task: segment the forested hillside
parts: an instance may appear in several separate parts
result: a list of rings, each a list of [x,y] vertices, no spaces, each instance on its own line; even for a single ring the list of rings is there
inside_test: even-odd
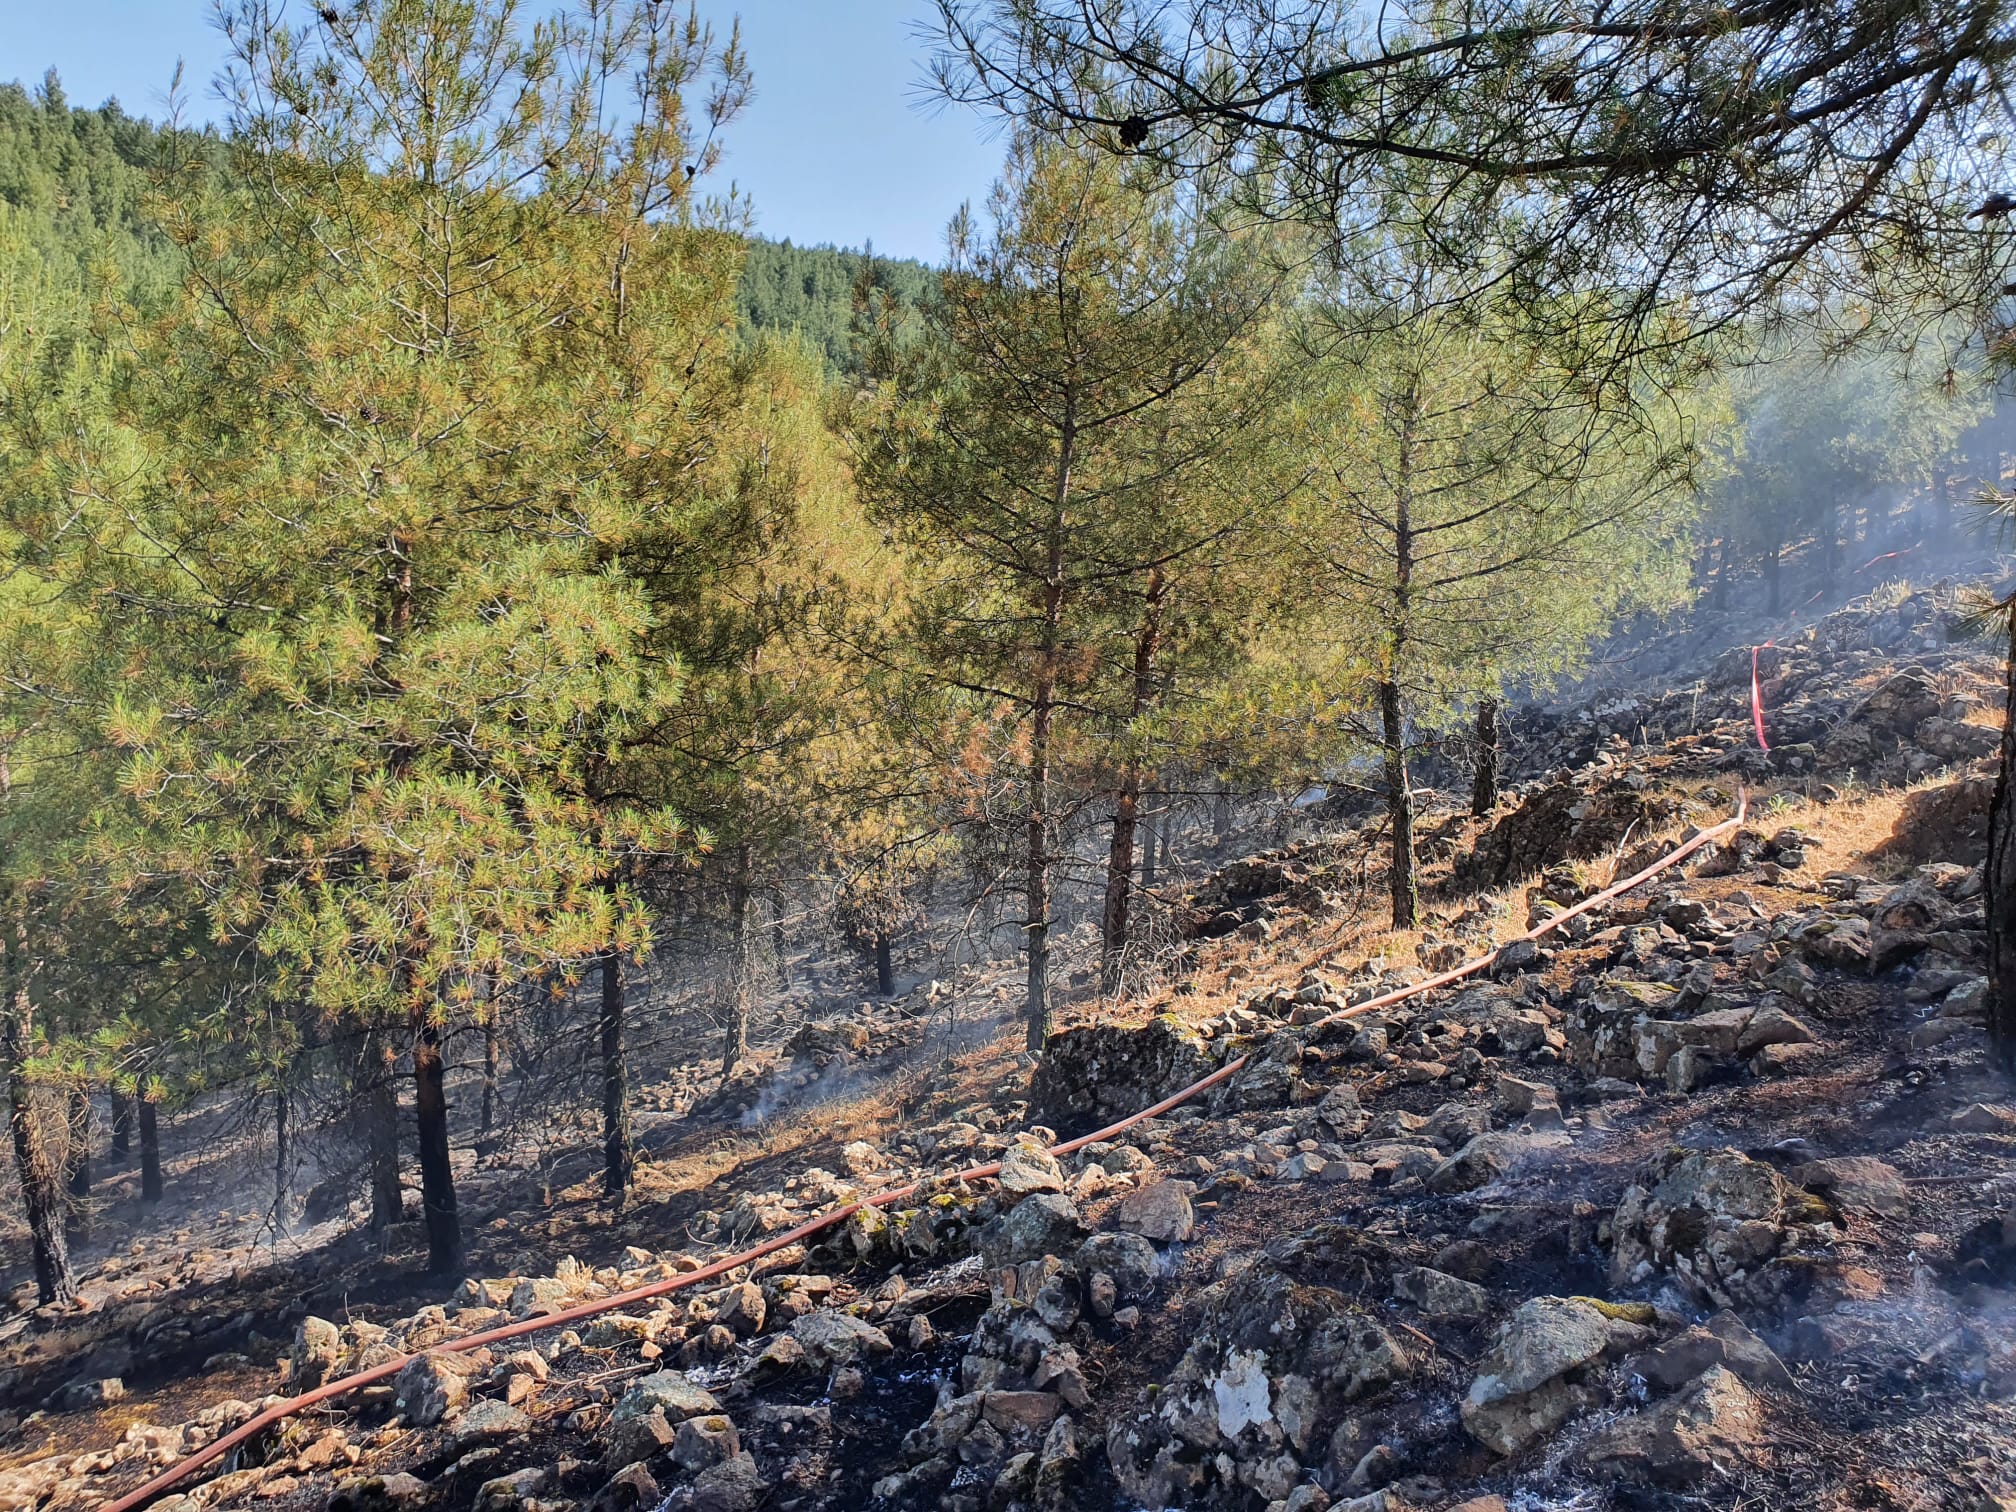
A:
[[[906,312],[915,310],[935,290],[936,274],[917,262],[876,257],[871,250],[858,251],[824,246],[807,248],[755,238],[750,242],[737,292],[738,311],[749,329],[800,333],[837,370],[852,372],[860,367],[862,334],[856,314],[856,300],[864,278]],[[919,323],[906,319],[903,330],[914,333]]]
[[[948,225],[942,267],[757,239],[712,190],[762,69],[723,14],[641,0],[567,4],[539,26],[506,0],[226,1],[220,125],[193,135],[66,100],[58,79],[0,89],[0,1044],[12,1179],[0,1188],[0,1509],[476,1512],[1055,1512],[1092,1504],[1277,1512],[1874,1505],[1927,1508],[2016,1496],[2015,1376],[2016,882],[2016,407],[2016,187],[1999,182],[2016,0],[1634,12],[1541,0],[1403,1],[1392,16],[1273,0],[940,0],[930,78],[1006,126],[999,180]]]

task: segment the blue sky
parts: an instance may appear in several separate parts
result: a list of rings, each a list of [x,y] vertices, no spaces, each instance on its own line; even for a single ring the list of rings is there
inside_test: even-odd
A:
[[[920,88],[927,63],[911,29],[931,8],[926,0],[703,0],[703,13],[721,27],[739,13],[756,81],[757,98],[728,136],[723,179],[732,178],[754,201],[758,232],[776,238],[855,245],[870,239],[886,254],[938,260],[946,223],[963,200],[981,203],[1005,152],[1003,140],[970,112],[934,104]],[[192,115],[211,113],[208,83],[224,56],[208,0],[0,0],[0,78],[32,83],[55,65],[74,104],[94,104],[115,96],[131,114],[160,115],[176,58],[185,60]],[[528,14],[547,9],[541,0],[526,0]]]

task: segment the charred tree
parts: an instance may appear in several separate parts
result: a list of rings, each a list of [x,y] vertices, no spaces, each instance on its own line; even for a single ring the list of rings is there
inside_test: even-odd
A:
[[[157,1102],[143,1095],[139,1103],[137,1117],[140,1151],[143,1201],[152,1203],[161,1201],[165,1191],[161,1162]]]
[[[1989,960],[1990,1031],[1995,1057],[2006,1073],[2016,1074],[2016,601],[2003,606],[2008,639],[2005,684],[2007,696],[2000,749],[1998,778],[1991,807],[1985,877],[1986,924]]]
[[[428,1271],[438,1275],[459,1275],[464,1268],[464,1252],[452,1172],[448,1108],[439,1032],[423,1008],[414,1009],[413,1071],[415,1086],[417,1149],[421,1178],[422,1211],[429,1252]]]
[[[599,1031],[602,1077],[604,1154],[603,1187],[606,1196],[620,1200],[634,1179],[635,1159],[627,1091],[627,1065],[624,1044],[626,985],[621,951],[611,948],[603,953],[600,969],[601,997]]]
[[[1500,703],[1494,696],[1480,700],[1476,718],[1476,762],[1472,794],[1473,815],[1480,818],[1490,816],[1498,807],[1500,792],[1501,737],[1500,728]]]

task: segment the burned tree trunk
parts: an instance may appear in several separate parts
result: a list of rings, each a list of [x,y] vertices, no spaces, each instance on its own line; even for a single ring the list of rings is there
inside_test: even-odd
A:
[[[1473,814],[1477,817],[1488,817],[1498,807],[1501,756],[1500,705],[1496,697],[1488,697],[1480,701],[1476,719],[1476,764],[1473,787]]]
[[[421,1172],[423,1220],[429,1244],[429,1272],[441,1275],[458,1275],[464,1268],[463,1245],[452,1172],[448,1111],[445,1093],[445,1072],[438,1029],[426,1015],[425,1008],[416,1008],[413,1058],[419,1167]]]
[[[874,945],[878,995],[888,998],[896,995],[896,983],[893,962],[892,940],[887,933],[880,933],[875,938]]]
[[[374,1026],[365,1031],[356,1069],[352,1092],[365,1127],[372,1228],[382,1229],[401,1222],[403,1203],[400,1180],[397,1134],[397,1094],[393,1078],[391,1049],[382,1030]]]
[[[603,1189],[607,1196],[620,1199],[632,1182],[636,1166],[627,1099],[627,1065],[624,1047],[626,988],[621,951],[611,948],[603,954],[600,971],[601,999],[599,1030],[602,1074],[604,1154]]]
[[[91,1129],[91,1105],[88,1087],[81,1081],[71,1087],[67,1103],[67,1172],[66,1185],[68,1193],[73,1199],[88,1199],[91,1187],[90,1149]]]
[[[747,1055],[751,999],[754,989],[754,964],[749,916],[751,897],[751,852],[746,841],[737,848],[734,877],[729,892],[732,961],[730,991],[723,1045],[722,1078],[725,1083]]]
[[[143,1202],[159,1202],[165,1194],[160,1155],[157,1103],[143,1095],[138,1106],[138,1126],[140,1147]]]
[[[1985,881],[1986,924],[1989,960],[1989,1022],[1994,1055],[2006,1073],[2016,1074],[2016,603],[2004,607],[2007,618],[2008,652],[2004,675],[2008,699],[2004,715],[1998,779],[1991,807]]]
[[[4,1024],[4,1041],[0,1047],[7,1061],[10,1127],[15,1165],[30,1241],[38,1298],[42,1304],[68,1303],[76,1297],[76,1284],[69,1257],[59,1173],[41,1137],[27,1065],[32,1042],[32,1005],[20,960],[10,959],[9,1005]]]
[[[1405,743],[1405,722],[1401,694],[1397,684],[1389,679],[1379,684],[1389,822],[1391,830],[1391,859],[1388,875],[1394,928],[1412,928],[1418,921],[1419,901],[1414,842],[1414,810]]]
[[[112,1131],[110,1159],[121,1164],[129,1158],[135,1111],[134,1094],[116,1089],[112,1093]]]

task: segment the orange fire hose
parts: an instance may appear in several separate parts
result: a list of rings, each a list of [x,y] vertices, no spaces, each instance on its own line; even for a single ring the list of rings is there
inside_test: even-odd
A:
[[[748,1249],[724,1257],[698,1269],[554,1313],[526,1319],[443,1343],[427,1352],[458,1353],[565,1326],[629,1304],[668,1294],[715,1278],[845,1222],[857,1210],[886,1207],[935,1184],[985,1179],[1000,1173],[998,1161],[884,1191],[820,1215]],[[123,1497],[104,1506],[103,1512],[135,1512],[200,1468],[225,1455],[272,1426],[317,1405],[395,1376],[414,1356],[404,1355],[364,1371],[335,1380],[266,1409],[243,1425],[184,1458]],[[1516,939],[1537,940],[1571,919],[1633,889],[1743,823],[1747,815],[1747,794],[1733,817],[1697,835],[1654,864],[1555,915]],[[1066,1155],[1114,1136],[1186,1102],[1237,1073],[1249,1060],[1244,1054],[1170,1096],[1093,1133],[1051,1146],[1052,1155]],[[1335,1012],[1305,1027],[1312,1030],[1377,1010],[1456,982],[1488,968],[1498,955],[1496,950],[1454,969]],[[1304,969],[1332,953],[1326,950],[1303,963]]]

